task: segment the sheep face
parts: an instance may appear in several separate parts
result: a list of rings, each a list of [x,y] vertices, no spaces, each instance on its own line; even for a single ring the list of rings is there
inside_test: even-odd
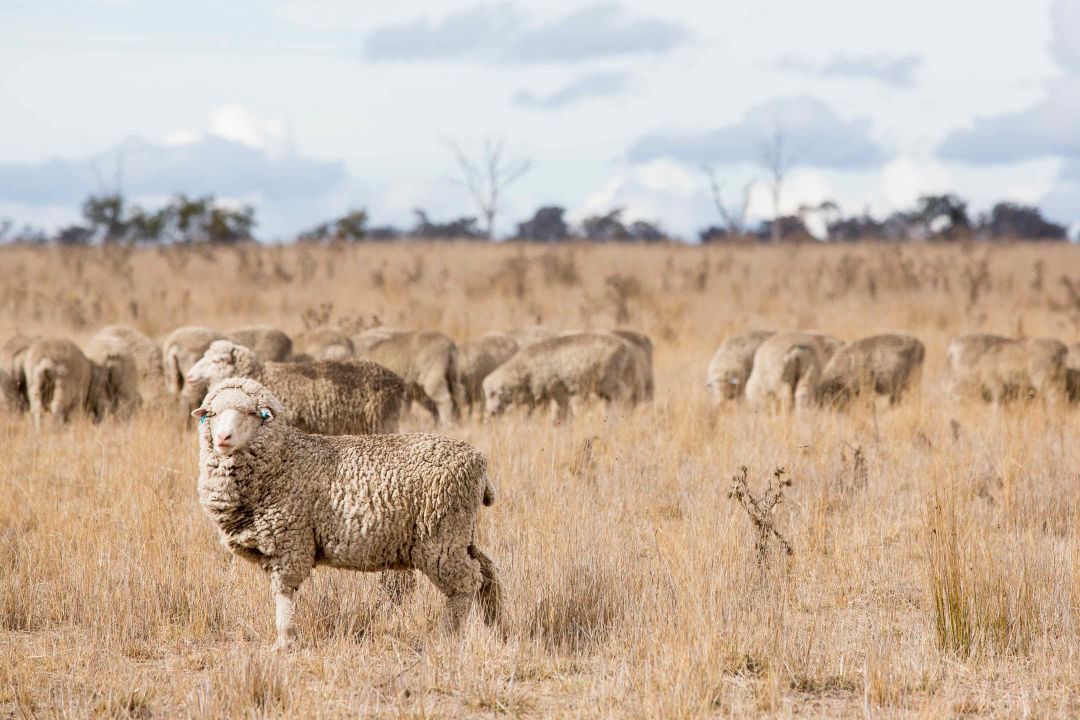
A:
[[[710,386],[718,400],[732,401],[741,397],[743,393],[743,389],[748,375],[740,366],[739,368],[731,368],[721,373],[717,379]]]
[[[238,345],[225,341],[214,341],[202,357],[191,366],[185,377],[187,383],[191,385],[205,384],[211,385],[224,379],[236,375]]]
[[[191,415],[198,419],[201,425],[208,425],[209,438],[217,452],[225,457],[247,447],[252,437],[262,425],[274,421],[275,409],[266,404],[260,404],[249,394],[241,390],[233,388],[227,388],[212,396],[208,404],[194,411]]]

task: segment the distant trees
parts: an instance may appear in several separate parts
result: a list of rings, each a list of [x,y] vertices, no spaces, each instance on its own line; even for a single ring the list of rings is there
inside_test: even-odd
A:
[[[365,210],[351,210],[344,215],[332,221],[320,224],[314,228],[299,235],[297,241],[310,243],[329,242],[352,242],[364,240],[368,235],[367,223],[368,217]]]
[[[666,235],[660,228],[653,224],[642,220],[635,221],[627,225],[622,222],[623,208],[616,208],[605,214],[586,217],[581,223],[582,236],[587,240],[604,242],[621,241],[655,242],[665,239]]]
[[[1042,217],[1040,210],[1036,207],[1017,204],[1009,202],[1000,202],[993,207],[988,216],[980,216],[978,228],[996,238],[1012,238],[1038,240],[1061,240],[1067,238],[1067,230],[1064,226],[1048,221]]]
[[[527,160],[518,158],[508,158],[505,154],[505,143],[504,139],[486,138],[483,143],[483,147],[478,157],[471,157],[460,143],[448,141],[447,144],[455,156],[461,176],[458,180],[468,191],[479,214],[485,221],[484,235],[490,240],[495,238],[495,224],[504,192],[511,185],[527,173],[532,164]]]
[[[417,218],[416,224],[410,233],[413,237],[435,239],[482,239],[488,237],[487,233],[479,228],[475,217],[463,217],[443,223],[432,222],[424,210],[417,209],[413,211]]]
[[[557,242],[569,239],[571,235],[570,228],[564,219],[565,209],[557,206],[544,206],[537,209],[532,218],[517,225],[517,231],[513,239],[543,242]]]

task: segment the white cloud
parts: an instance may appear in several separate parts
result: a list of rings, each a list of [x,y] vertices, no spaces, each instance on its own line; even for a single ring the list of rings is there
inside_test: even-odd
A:
[[[885,212],[913,206],[919,196],[949,192],[955,189],[955,179],[941,162],[931,159],[920,159],[905,155],[895,158],[885,165],[879,173],[877,187],[879,196],[873,204]]]

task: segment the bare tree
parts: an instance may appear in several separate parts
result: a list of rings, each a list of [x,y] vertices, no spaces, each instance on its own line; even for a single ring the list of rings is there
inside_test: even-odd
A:
[[[485,223],[485,229],[488,240],[495,238],[495,224],[503,192],[511,185],[527,173],[531,166],[530,161],[523,159],[511,159],[505,157],[505,140],[488,137],[484,141],[481,156],[477,158],[471,158],[460,143],[447,141],[448,146],[454,154],[462,176],[457,180],[468,190],[478,211]]]
[[[778,123],[771,138],[762,147],[760,164],[767,174],[768,178],[767,182],[772,200],[774,219],[771,225],[771,238],[774,242],[781,239],[781,206],[783,185],[788,173],[798,163],[798,156],[786,148],[784,131]]]
[[[736,238],[740,238],[745,234],[749,208],[753,191],[757,183],[757,178],[751,178],[743,187],[739,204],[730,206],[724,203],[722,195],[723,185],[718,179],[714,168],[706,164],[703,169],[709,181],[713,202],[729,233]]]

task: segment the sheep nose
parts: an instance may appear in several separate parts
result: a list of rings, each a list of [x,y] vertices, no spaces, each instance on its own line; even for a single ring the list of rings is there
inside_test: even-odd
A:
[[[232,439],[232,432],[223,432],[217,434],[216,438],[219,444],[226,443]]]

